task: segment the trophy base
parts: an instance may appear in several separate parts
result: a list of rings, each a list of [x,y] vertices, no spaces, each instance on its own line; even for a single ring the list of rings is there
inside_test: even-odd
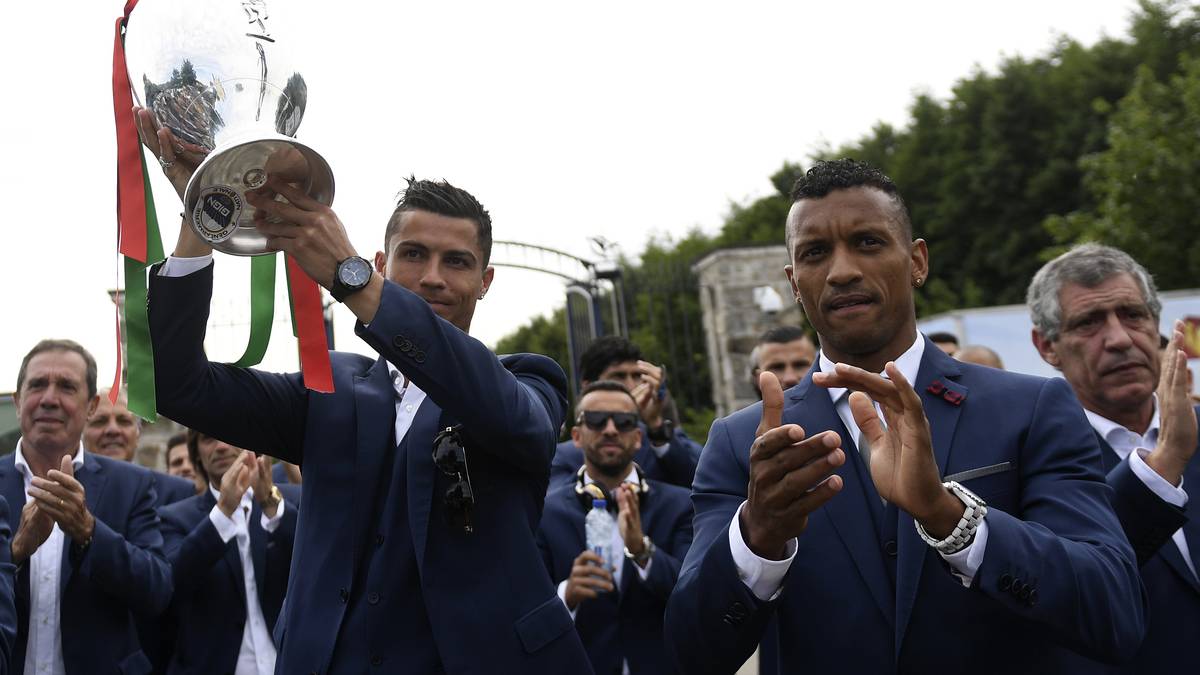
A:
[[[296,185],[311,198],[325,205],[331,205],[334,197],[334,179],[329,165],[316,151],[293,138],[281,135],[259,135],[228,144],[212,152],[200,165],[186,187],[184,203],[193,230],[216,250],[233,255],[250,256],[273,253],[266,246],[266,238],[254,225],[255,208],[249,205],[244,196],[244,192],[263,186],[269,173]],[[276,200],[285,201],[280,195]]]

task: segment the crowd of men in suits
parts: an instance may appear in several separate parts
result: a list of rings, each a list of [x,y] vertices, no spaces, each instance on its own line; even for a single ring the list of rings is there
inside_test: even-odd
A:
[[[409,180],[372,262],[357,256],[336,213],[277,177],[245,195],[262,233],[357,316],[356,332],[380,357],[332,353],[334,393],[308,391],[300,374],[273,374],[209,361],[202,350],[215,264],[208,245],[185,226],[171,258],[150,270],[149,312],[159,410],[189,429],[167,445],[169,475],[131,464],[140,428],[121,397],[97,390],[96,362],[82,346],[67,340],[43,340],[23,358],[15,395],[22,435],[14,453],[0,458],[0,672],[23,673],[733,673],[758,648],[762,672],[984,672],[1143,673],[1200,671],[1197,651],[1184,648],[1200,624],[1200,522],[1191,496],[1200,488],[1197,430],[1179,324],[1160,342],[1158,293],[1145,269],[1119,250],[1095,245],[1078,246],[1045,265],[1028,287],[1034,347],[1064,378],[1035,378],[953,359],[917,330],[913,296],[931,274],[928,247],[914,235],[903,200],[887,176],[857,161],[820,162],[797,182],[784,231],[791,259],[784,271],[818,338],[788,327],[767,332],[751,357],[761,402],[714,421],[703,450],[679,426],[663,367],[649,363],[628,339],[600,338],[580,358],[581,393],[568,409],[564,370],[545,356],[497,356],[469,335],[474,309],[492,284],[490,215],[470,193],[444,182]],[[180,192],[200,158],[138,111],[144,140]],[[587,546],[584,518],[600,496],[614,515],[612,566]]]

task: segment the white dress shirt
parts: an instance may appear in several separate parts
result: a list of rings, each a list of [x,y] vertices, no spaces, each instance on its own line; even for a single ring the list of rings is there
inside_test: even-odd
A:
[[[797,539],[787,542],[784,559],[776,561],[762,558],[753,553],[743,539],[740,527],[740,513],[747,503],[743,502],[732,519],[729,531],[731,553],[740,578],[758,599],[765,601],[773,599],[781,592],[782,583],[798,549]],[[986,547],[988,531],[986,517],[979,527],[971,544],[954,554],[940,554],[950,567],[954,575],[965,586],[969,586],[982,563]],[[925,345],[923,337],[919,332],[913,345],[895,360],[895,365],[911,384],[916,382]],[[857,447],[861,432],[851,414],[846,388],[829,388],[828,392],[842,421]],[[819,355],[820,372],[833,373],[835,364],[822,351]],[[885,373],[879,374],[887,379]]]
[[[26,563],[29,567],[30,589],[30,609],[26,650],[23,674],[28,675],[65,675],[65,667],[62,650],[60,582],[65,536],[58,524],[54,523],[50,535],[32,555]],[[28,496],[33,474],[23,454],[21,441],[18,440],[14,459],[15,467],[23,476],[26,502],[33,498]],[[85,452],[81,443],[72,461],[73,466],[76,471],[83,466]]]
[[[252,511],[253,488],[249,488],[243,495],[240,504],[231,517],[227,517],[216,504],[209,514],[209,518],[224,543],[236,538],[237,545],[244,581],[247,612],[242,639],[234,675],[271,675],[274,671],[277,653],[271,634],[267,627],[259,599],[249,535],[249,515]],[[261,515],[261,527],[268,533],[273,533],[279,526],[286,507],[284,502],[280,500],[274,517],[268,518],[265,512]],[[220,492],[210,485],[210,491],[219,504]]]
[[[1153,418],[1145,434],[1139,434],[1094,412],[1085,409],[1085,413],[1092,427],[1113,449],[1122,461],[1128,461],[1132,472],[1158,497],[1168,503],[1181,508],[1187,504],[1188,494],[1184,491],[1182,477],[1179,486],[1172,485],[1144,462],[1145,458],[1157,444],[1160,427],[1160,418],[1157,396],[1153,395]],[[1197,575],[1182,528],[1173,533],[1172,539],[1193,575]]]
[[[610,545],[613,551],[624,551],[625,543],[618,527],[614,527]],[[637,487],[639,483],[636,469],[631,465],[629,471],[622,482]],[[619,590],[623,566],[623,561],[612,570],[614,588]],[[644,568],[637,565],[633,565],[642,581],[646,580],[654,559],[650,559]],[[564,580],[559,583],[557,590],[558,596],[566,606],[566,589],[569,580]],[[629,675],[630,671],[627,660],[623,660],[622,675]],[[585,485],[596,483],[585,470],[584,477]],[[568,606],[566,607],[573,621],[576,617],[578,608],[572,609]],[[614,492],[613,497],[617,498]]]

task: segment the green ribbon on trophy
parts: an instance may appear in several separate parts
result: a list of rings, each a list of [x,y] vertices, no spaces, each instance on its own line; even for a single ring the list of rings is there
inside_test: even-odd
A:
[[[124,298],[118,303],[116,328],[117,367],[109,398],[114,404],[121,391],[123,362],[128,366],[128,409],[148,422],[157,420],[155,389],[154,359],[147,314],[147,273],[151,266],[165,259],[149,175],[132,111],[133,103],[125,60],[123,39],[126,20],[137,2],[130,0],[126,3],[124,15],[117,20],[114,49],[113,94],[118,152],[117,190],[118,248],[123,257],[125,283]],[[276,255],[255,256],[251,263],[251,309],[250,334],[246,350],[234,365],[248,367],[260,364],[268,346],[274,315]]]

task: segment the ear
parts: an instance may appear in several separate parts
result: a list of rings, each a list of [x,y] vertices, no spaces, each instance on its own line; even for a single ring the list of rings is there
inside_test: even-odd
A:
[[[386,278],[386,269],[387,257],[383,251],[377,251],[374,257],[375,267],[377,272]]]
[[[635,435],[633,447],[635,448],[635,451],[642,446],[643,436],[641,425],[635,428],[634,433]]]
[[[793,275],[794,273],[794,269],[792,264],[789,264],[784,267],[784,272],[792,291],[794,300],[798,302],[800,297],[797,285]]]
[[[97,395],[91,398],[87,406],[87,418],[91,418],[94,414],[98,406],[100,397],[97,393]]]
[[[481,297],[487,293],[494,279],[495,268],[490,265],[483,271],[482,284],[480,292]]]
[[[571,433],[571,438],[574,443],[579,446],[581,438],[581,431],[580,426],[577,424],[572,426]]]
[[[1061,369],[1061,360],[1057,352],[1057,347],[1056,342],[1048,340],[1037,328],[1031,329],[1031,337],[1033,344],[1045,362],[1057,369]]]
[[[911,250],[910,254],[911,258],[913,277],[924,280],[928,280],[928,250],[927,245],[924,239],[918,238],[912,242]]]

